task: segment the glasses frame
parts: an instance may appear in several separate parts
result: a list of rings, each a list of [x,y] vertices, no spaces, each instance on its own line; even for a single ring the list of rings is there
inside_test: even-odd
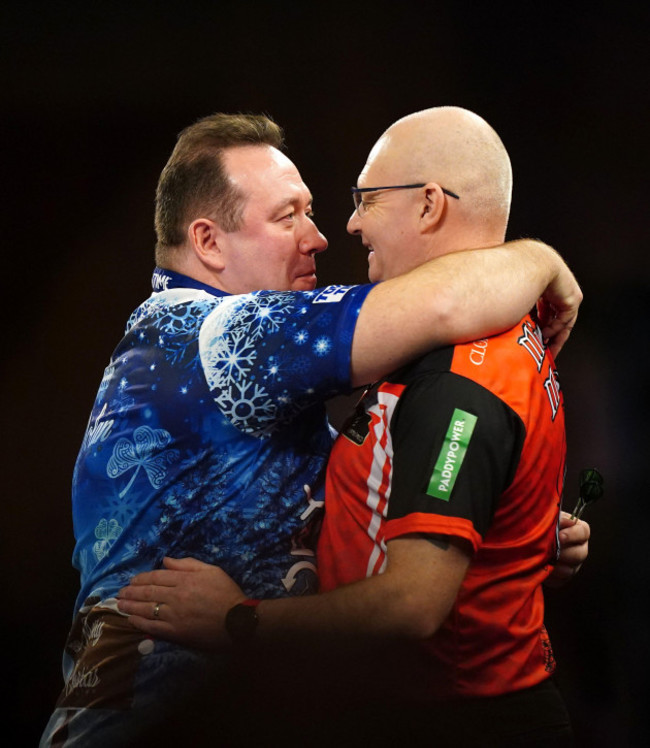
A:
[[[366,187],[362,188],[354,187],[351,188],[355,210],[361,218],[362,214],[360,208],[363,203],[361,196],[364,193],[387,190],[406,189],[412,189],[424,187],[428,183],[415,183],[417,184],[396,185],[392,185],[376,187]],[[450,191],[443,187],[441,187],[442,192],[447,195],[456,199],[460,199],[460,196],[455,193]]]

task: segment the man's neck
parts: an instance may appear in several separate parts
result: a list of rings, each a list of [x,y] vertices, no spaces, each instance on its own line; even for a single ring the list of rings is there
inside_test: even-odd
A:
[[[471,226],[463,225],[458,227],[453,231],[447,231],[443,237],[437,237],[438,241],[435,242],[435,253],[430,256],[441,256],[462,250],[495,247],[505,243],[505,232],[501,227],[497,228],[486,226]]]
[[[186,276],[206,285],[226,293],[231,293],[230,289],[225,288],[218,273],[212,271],[194,257],[193,253],[181,249],[178,254],[178,258],[174,258],[174,260],[164,264],[168,269]]]

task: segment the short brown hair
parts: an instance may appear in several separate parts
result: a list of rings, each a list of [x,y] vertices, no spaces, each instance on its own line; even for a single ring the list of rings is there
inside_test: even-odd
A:
[[[202,212],[213,218],[228,232],[239,229],[243,207],[242,195],[230,182],[223,166],[222,155],[224,149],[248,145],[268,145],[283,148],[283,131],[272,119],[264,115],[216,113],[201,119],[183,130],[178,136],[177,143],[158,180],[155,205],[156,261],[160,266],[170,259],[170,252],[184,243],[186,226]]]

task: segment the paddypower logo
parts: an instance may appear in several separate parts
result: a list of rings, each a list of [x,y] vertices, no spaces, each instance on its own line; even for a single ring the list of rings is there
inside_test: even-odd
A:
[[[476,416],[460,409],[455,409],[439,455],[429,482],[427,494],[445,501],[449,501],[453,488],[465,456],[467,448],[475,427],[477,420]]]

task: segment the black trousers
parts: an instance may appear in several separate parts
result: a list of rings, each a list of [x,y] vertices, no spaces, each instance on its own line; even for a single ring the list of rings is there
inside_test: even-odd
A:
[[[569,748],[575,744],[566,706],[554,682],[550,679],[534,687],[496,697],[426,703],[391,703],[357,704],[348,708],[340,706],[314,720],[304,733],[304,744],[316,747],[334,746],[356,748],[369,744],[376,748],[401,748],[407,744],[410,748],[502,748]]]

